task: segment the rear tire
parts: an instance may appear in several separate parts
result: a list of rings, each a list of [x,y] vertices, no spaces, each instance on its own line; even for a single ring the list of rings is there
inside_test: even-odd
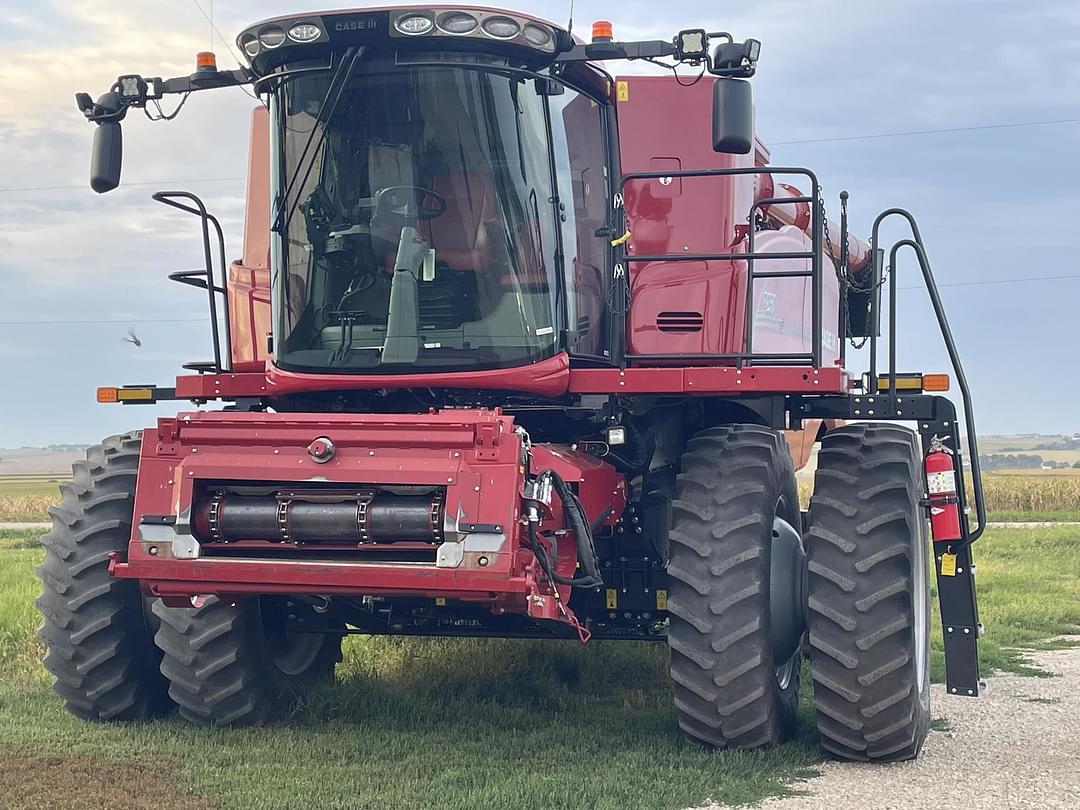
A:
[[[285,634],[279,631],[284,619],[270,615],[271,609],[287,597],[251,597],[232,604],[209,595],[199,607],[171,608],[158,601],[153,608],[161,623],[155,639],[164,654],[161,669],[169,682],[169,695],[178,705],[181,716],[196,724],[219,726],[246,726],[266,723],[288,709],[305,688],[330,680],[336,663],[341,660],[341,634]]]
[[[833,429],[822,441],[810,513],[810,527],[806,543],[808,562],[808,625],[818,730],[822,747],[839,759],[859,761],[895,761],[916,758],[929,731],[929,585],[926,522],[920,503],[922,492],[921,457],[914,432],[894,425],[860,424]]]
[[[704,429],[689,441],[677,480],[670,537],[669,597],[671,672],[680,727],[689,738],[706,747],[752,749],[775,745],[794,734],[799,686],[799,646],[797,636],[787,660],[775,662],[770,613],[771,564],[774,521],[778,516],[794,528],[797,543],[800,512],[792,464],[784,438],[776,432],[753,424]],[[801,557],[781,578],[797,590],[802,576]]]
[[[131,535],[141,431],[108,438],[87,450],[85,461],[74,462],[72,481],[60,484],[61,502],[49,510],[53,528],[41,538],[47,555],[36,571],[44,586],[36,604],[44,619],[38,634],[46,646],[45,667],[53,675],[53,686],[71,713],[88,720],[141,720],[170,710],[166,684],[157,667],[161,657],[153,642],[154,620],[136,581],[116,579],[107,572],[111,554],[125,560]]]

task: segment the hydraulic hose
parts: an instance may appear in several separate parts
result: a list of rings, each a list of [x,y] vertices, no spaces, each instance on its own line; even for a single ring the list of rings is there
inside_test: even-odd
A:
[[[552,482],[554,491],[561,501],[565,518],[569,528],[575,536],[577,548],[577,557],[585,573],[582,577],[564,577],[556,572],[558,560],[557,540],[553,537],[549,538],[552,549],[550,560],[539,539],[536,522],[531,520],[528,523],[530,545],[542,567],[551,580],[557,583],[585,587],[598,587],[603,584],[593,540],[593,532],[584,510],[578,498],[554,470],[548,469],[541,472],[537,478],[549,477]]]

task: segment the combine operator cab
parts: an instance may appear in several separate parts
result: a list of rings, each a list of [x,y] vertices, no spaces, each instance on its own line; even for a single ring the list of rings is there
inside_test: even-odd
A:
[[[599,22],[588,44],[544,20],[497,10],[411,7],[296,15],[252,25],[236,41],[249,64],[226,72],[206,53],[191,76],[168,79],[124,75],[97,101],[79,93],[78,106],[96,127],[91,187],[104,193],[120,183],[122,122],[130,109],[159,110],[163,98],[244,84],[265,103],[253,112],[243,257],[227,264],[221,225],[195,194],[163,190],[154,198],[199,219],[205,268],[170,276],[207,294],[214,359],[190,364],[173,385],[99,388],[99,402],[228,404],[218,409],[188,410],[93,448],[64,489],[42,570],[46,662],[69,709],[89,719],[141,719],[177,706],[187,719],[216,725],[266,722],[303,686],[331,676],[346,633],[667,641],[681,728],[703,746],[755,748],[782,742],[794,732],[802,658],[809,657],[821,744],[838,758],[883,761],[915,757],[929,729],[929,568],[936,566],[950,694],[978,694],[977,619],[970,550],[985,521],[969,393],[914,218],[898,208],[879,215],[867,243],[848,233],[846,194],[837,223],[827,219],[816,176],[809,169],[773,166],[754,130],[750,87],[761,45],[691,28],[666,41],[620,42]],[[898,253],[913,252],[934,306],[965,410],[959,423],[945,376],[896,371]],[[606,60],[658,60],[691,78],[608,75]],[[819,448],[810,510],[802,511],[794,477]],[[889,367],[878,373],[882,288],[889,286]],[[853,374],[844,349],[849,339],[870,341],[870,369]],[[887,245],[879,231],[890,217],[908,223],[911,237]],[[960,434],[965,433],[977,524],[970,527]]]

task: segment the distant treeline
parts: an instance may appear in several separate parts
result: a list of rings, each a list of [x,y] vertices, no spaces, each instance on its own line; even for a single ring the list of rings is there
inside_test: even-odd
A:
[[[1051,460],[1045,462],[1041,455],[1022,453],[1002,453],[994,454],[980,455],[980,464],[982,468],[987,470],[998,469],[1066,469],[1070,467],[1080,468],[1080,461],[1070,465],[1068,462]]]

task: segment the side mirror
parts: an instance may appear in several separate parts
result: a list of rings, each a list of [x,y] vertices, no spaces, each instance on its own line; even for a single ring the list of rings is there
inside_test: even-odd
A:
[[[754,140],[754,122],[751,83],[745,80],[728,78],[723,78],[715,80],[713,99],[713,145],[716,152],[731,154],[747,154],[752,151]]]
[[[105,193],[118,187],[120,182],[123,152],[121,123],[115,121],[98,124],[94,134],[90,178],[90,186],[97,194]]]

